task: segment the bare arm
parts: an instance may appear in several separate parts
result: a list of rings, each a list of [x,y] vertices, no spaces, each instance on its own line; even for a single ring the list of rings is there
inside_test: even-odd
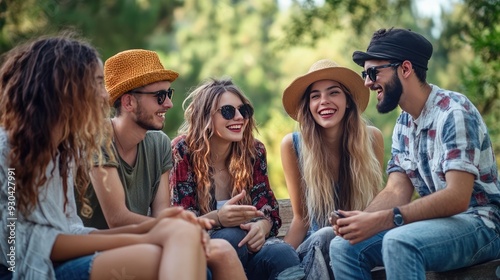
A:
[[[445,176],[447,184],[446,188],[416,200],[407,205],[400,207],[405,223],[409,223],[421,220],[443,217],[448,217],[465,211],[468,209],[473,188],[474,182],[474,175],[468,172],[451,170],[451,171],[446,172]]]
[[[142,236],[137,234],[125,234],[103,235],[96,235],[92,234],[88,235],[75,235],[59,234],[56,239],[52,249],[51,256],[51,261],[62,261],[77,257],[88,255],[92,254],[97,251],[101,251],[130,245],[142,243]]]
[[[364,211],[373,212],[386,209],[391,209],[394,207],[406,204],[410,202],[414,191],[414,187],[409,179],[406,174],[399,172],[394,172],[389,175],[386,186],[374,199],[370,204]]]
[[[142,234],[146,233],[154,227],[158,222],[160,220],[164,218],[171,218],[178,217],[191,222],[195,222],[196,218],[189,217],[192,213],[187,214],[182,207],[176,206],[178,207],[170,207],[161,211],[157,217],[148,219],[143,222],[138,224],[134,224],[102,230],[95,230],[89,233],[92,234],[101,234],[105,235],[116,234],[124,234],[122,233],[131,234]]]
[[[281,145],[281,158],[286,184],[290,198],[293,214],[292,222],[291,222],[290,227],[284,238],[284,240],[296,249],[303,241],[307,233],[309,226],[306,221],[305,201],[303,199],[302,181],[301,180],[297,157],[293,145],[292,134],[288,134],[283,139]]]
[[[126,207],[124,190],[116,168],[112,167],[103,167],[102,169],[98,167],[94,167],[91,172],[91,181],[103,212],[105,218],[110,228],[127,225],[140,223],[152,218],[132,212]]]
[[[451,216],[464,211],[468,208],[473,187],[474,175],[466,172],[453,170],[446,173],[447,188],[424,197],[415,200],[410,203],[413,187],[409,179],[404,173],[394,172],[390,174],[387,185],[367,208],[366,212],[374,212],[378,210],[391,209],[399,205],[406,223],[427,219]]]
[[[153,217],[157,217],[160,212],[164,209],[170,207],[171,201],[170,194],[169,181],[169,177],[170,171],[166,171],[168,172],[163,173],[160,179],[160,181],[156,195],[152,205],[152,215]]]

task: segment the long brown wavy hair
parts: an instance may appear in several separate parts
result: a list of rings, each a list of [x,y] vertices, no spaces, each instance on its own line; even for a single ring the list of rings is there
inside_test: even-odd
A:
[[[0,71],[0,124],[7,131],[10,148],[8,159],[9,167],[15,168],[16,176],[16,193],[19,212],[28,216],[36,205],[39,192],[50,177],[45,174],[50,162],[54,162],[54,166],[58,166],[63,182],[62,191],[68,192],[68,178],[75,173],[75,183],[79,192],[83,194],[89,183],[89,171],[96,157],[102,163],[101,143],[105,143],[109,150],[109,141],[105,140],[109,134],[109,125],[106,120],[109,113],[109,104],[102,96],[104,89],[103,81],[96,80],[96,71],[102,64],[97,52],[90,44],[76,38],[76,34],[67,32],[56,36],[42,37],[15,47],[4,56],[4,61]]]
[[[228,92],[236,94],[244,104],[251,104],[247,97],[242,92],[231,80],[227,79],[210,79],[192,91],[183,103],[185,121],[179,129],[179,135],[186,135],[186,140],[190,153],[190,157],[197,184],[197,195],[200,208],[201,214],[205,214],[211,211],[210,203],[213,198],[210,191],[213,184],[212,178],[214,171],[210,163],[210,157],[211,149],[209,142],[214,132],[212,119],[217,110],[217,105],[223,93]],[[226,161],[231,179],[231,184],[233,188],[231,197],[246,189],[247,195],[243,200],[243,204],[251,204],[250,193],[250,189],[253,185],[253,162],[256,157],[255,140],[252,133],[257,130],[254,118],[249,119],[244,132],[242,141],[232,143],[229,155]],[[189,101],[189,105],[185,107]]]
[[[363,210],[374,197],[382,185],[382,168],[372,148],[373,139],[368,131],[367,124],[361,115],[357,105],[354,101],[351,93],[348,88],[340,84],[345,94],[348,106],[341,124],[343,128],[341,144],[340,169],[335,171],[329,147],[323,143],[327,142],[321,126],[316,123],[309,109],[311,85],[307,88],[301,100],[298,115],[299,126],[302,137],[299,159],[302,164],[302,174],[305,185],[305,194],[309,223],[313,219],[318,222],[320,226],[326,226],[328,222],[328,215],[333,209],[354,210]],[[338,174],[338,182],[334,182],[335,174]]]

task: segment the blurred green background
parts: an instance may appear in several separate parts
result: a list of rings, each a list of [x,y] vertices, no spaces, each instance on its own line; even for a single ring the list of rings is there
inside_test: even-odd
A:
[[[165,131],[171,138],[175,137],[183,116],[182,103],[188,91],[209,77],[230,76],[253,102],[259,127],[258,138],[265,143],[268,151],[269,173],[271,185],[279,199],[288,197],[280,161],[280,143],[283,136],[296,129],[296,124],[283,110],[281,100],[282,91],[294,78],[307,72],[311,64],[322,58],[329,58],[358,72],[363,70],[351,61],[352,51],[365,50],[374,31],[380,28],[400,27],[408,28],[423,34],[433,43],[434,53],[429,65],[428,82],[466,94],[480,110],[489,128],[498,160],[500,151],[500,127],[499,121],[500,91],[500,2],[496,0],[315,0],[254,0],[25,0],[0,0],[0,52],[4,53],[17,43],[41,34],[50,34],[69,28],[77,31],[89,40],[101,53],[103,60],[120,51],[133,48],[151,49],[159,53],[165,67],[180,72],[180,78],[174,82],[174,108],[167,113]],[[376,112],[373,96],[364,115],[384,133],[386,161],[390,152],[390,138],[398,110],[383,115]]]

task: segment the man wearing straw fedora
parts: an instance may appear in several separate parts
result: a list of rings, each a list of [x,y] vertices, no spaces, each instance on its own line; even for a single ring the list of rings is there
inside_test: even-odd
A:
[[[104,67],[105,85],[109,95],[109,101],[115,112],[115,116],[111,119],[113,143],[116,161],[109,160],[106,164],[105,173],[96,168],[92,175],[92,184],[95,195],[91,194],[89,198],[94,209],[92,217],[83,221],[88,225],[100,229],[140,223],[155,216],[170,205],[168,182],[169,172],[172,166],[170,138],[160,130],[164,127],[165,114],[172,106],[173,89],[170,84],[178,77],[178,73],[164,68],[155,52],[147,50],[128,50],[119,53],[106,60]]]
[[[104,65],[105,86],[109,94],[109,101],[116,113],[111,120],[114,154],[115,161],[110,156],[102,168],[93,168],[91,176],[91,186],[87,196],[93,209],[93,214],[89,219],[82,214],[82,219],[87,226],[99,228],[108,228],[141,223],[158,216],[162,211],[170,206],[169,175],[172,165],[172,152],[170,140],[166,134],[162,132],[166,112],[173,106],[172,99],[174,90],[172,84],[178,76],[176,72],[164,68],[156,52],[138,49],[134,49],[121,52],[109,58]],[[212,271],[214,278],[223,277],[227,279],[244,279],[243,268],[237,257],[236,252],[226,240],[209,240],[207,262]],[[210,271],[207,278],[211,278]]]
[[[333,271],[336,279],[370,279],[370,270],[375,266],[385,265],[387,279],[425,279],[425,271],[446,271],[485,262],[500,257],[500,185],[495,157],[487,129],[477,108],[462,94],[443,89],[426,82],[426,71],[433,49],[431,43],[423,36],[409,29],[380,29],[374,34],[366,52],[355,51],[352,60],[364,68],[365,86],[376,92],[378,101],[377,110],[382,113],[391,111],[399,105],[402,111],[393,130],[391,157],[387,166],[388,177],[386,186],[374,199],[364,211],[339,211],[346,217],[338,219],[334,228],[337,234],[330,246],[330,254]],[[411,199],[415,190],[420,198]]]

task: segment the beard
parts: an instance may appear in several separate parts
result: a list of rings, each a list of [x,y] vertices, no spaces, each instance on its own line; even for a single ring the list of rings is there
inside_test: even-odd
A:
[[[140,126],[142,128],[146,130],[159,130],[163,129],[164,124],[162,122],[161,127],[154,123],[154,115],[149,115],[145,112],[140,104],[139,105],[136,112],[136,124]]]
[[[398,105],[403,89],[401,82],[395,70],[392,80],[385,86],[384,91],[384,96],[382,100],[377,104],[377,109],[379,113],[387,113],[395,109]]]

